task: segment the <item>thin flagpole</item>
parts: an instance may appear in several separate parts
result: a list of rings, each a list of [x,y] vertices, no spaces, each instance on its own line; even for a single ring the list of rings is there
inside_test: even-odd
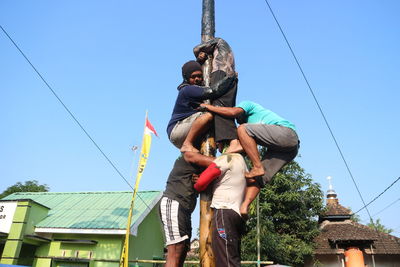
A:
[[[122,267],[128,267],[129,261],[129,247],[130,227],[131,225],[134,206],[134,201],[136,197],[138,186],[138,174],[136,177],[134,191],[133,190],[133,195],[131,201],[130,208],[128,216],[126,231],[124,244],[122,252],[119,266]],[[144,142],[146,125],[148,115],[148,111],[146,110],[145,118],[144,123],[144,128],[141,147],[141,152],[143,147]],[[140,159],[139,157],[138,168],[138,172],[136,173],[139,173],[140,163]]]
[[[142,152],[143,148],[143,146],[145,142],[146,127],[148,118],[148,111],[146,110],[143,131],[142,141],[140,153]],[[135,184],[134,197],[136,196],[136,192],[138,187],[138,182],[139,182],[138,178],[138,174],[136,177]],[[138,165],[138,172],[136,173],[139,173],[140,167],[140,160],[141,155],[140,154]]]

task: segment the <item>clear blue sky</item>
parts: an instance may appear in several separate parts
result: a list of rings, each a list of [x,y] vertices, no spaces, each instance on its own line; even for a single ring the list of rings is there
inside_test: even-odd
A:
[[[126,177],[134,164],[136,170],[137,157],[129,148],[141,143],[145,111],[149,111],[149,118],[161,137],[154,138],[150,156],[141,184],[141,190],[163,190],[172,165],[179,152],[169,142],[165,131],[177,93],[176,87],[181,80],[180,71],[181,65],[192,57],[192,49],[200,40],[201,1],[17,1],[5,0],[0,2],[0,22],[92,136]],[[400,2],[396,0],[378,1],[365,0],[343,1],[283,1],[271,0],[271,4],[297,56],[322,107],[364,198],[367,203],[400,176],[399,154],[400,142],[399,134],[400,64],[399,42],[400,30]],[[35,179],[50,186],[52,192],[130,190],[127,186],[65,111],[4,34],[0,31],[0,178],[0,191],[20,181]],[[225,38],[234,50],[239,78],[238,100],[254,100],[296,124],[301,141],[299,163],[326,192],[328,185],[326,177],[331,176],[341,204],[355,211],[362,207],[362,203],[318,109],[264,1],[238,1],[216,0],[216,36]],[[400,224],[398,220],[400,201],[385,210],[380,211],[399,198],[399,181],[369,207],[371,215],[380,212],[376,217],[386,226],[396,230],[395,235],[400,236]],[[360,215],[365,224],[369,220],[364,210]],[[194,212],[194,228],[198,225],[198,211]]]

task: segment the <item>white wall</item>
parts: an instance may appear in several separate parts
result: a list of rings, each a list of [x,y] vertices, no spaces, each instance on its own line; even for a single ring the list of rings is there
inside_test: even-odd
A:
[[[321,266],[326,267],[343,267],[342,262],[342,256],[338,257],[340,258],[340,262],[336,255],[319,255],[315,258],[320,262],[320,265],[315,264],[314,262],[310,260],[306,262],[304,266],[307,267]]]
[[[375,266],[378,267],[400,267],[400,255],[376,255],[374,256],[375,260]],[[365,264],[369,267],[373,267],[372,256],[370,255],[365,255],[364,253],[364,258]]]

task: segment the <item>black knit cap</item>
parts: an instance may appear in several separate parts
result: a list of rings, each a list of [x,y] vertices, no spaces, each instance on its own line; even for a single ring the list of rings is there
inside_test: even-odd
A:
[[[187,62],[182,66],[182,74],[184,81],[188,81],[192,73],[196,71],[202,71],[202,67],[201,66],[198,62],[192,60]]]

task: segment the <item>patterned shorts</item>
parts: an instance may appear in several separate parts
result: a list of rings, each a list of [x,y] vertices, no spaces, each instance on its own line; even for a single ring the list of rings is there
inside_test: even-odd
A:
[[[192,227],[191,226],[191,213],[182,207],[178,202],[167,197],[163,197],[161,200],[160,209],[160,213],[164,229],[166,244],[167,245],[175,244],[191,238]]]

